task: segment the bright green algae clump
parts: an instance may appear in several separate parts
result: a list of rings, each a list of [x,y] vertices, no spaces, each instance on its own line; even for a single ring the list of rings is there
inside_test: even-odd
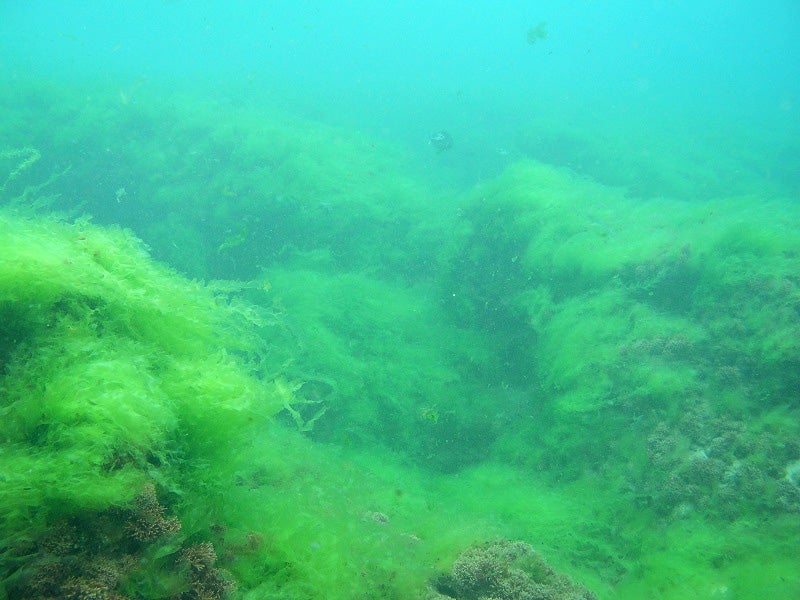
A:
[[[247,364],[261,343],[241,310],[218,300],[199,284],[189,282],[152,263],[134,236],[120,229],[102,229],[85,222],[69,225],[52,220],[29,220],[2,213],[0,217],[0,360],[0,480],[0,519],[3,577],[27,586],[24,562],[54,529],[75,526],[75,520],[91,520],[91,515],[107,515],[112,507],[127,507],[152,484],[173,497],[194,497],[204,489],[207,511],[213,511],[215,493],[237,441],[283,405],[273,387],[256,379]]]

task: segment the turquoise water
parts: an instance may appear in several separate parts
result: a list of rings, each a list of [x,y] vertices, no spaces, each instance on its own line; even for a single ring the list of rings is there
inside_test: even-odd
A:
[[[128,3],[0,3],[0,575],[3,598],[530,598],[546,592],[555,598],[788,598],[800,595],[796,565],[800,556],[800,169],[800,9],[792,2],[612,2],[203,3],[177,0]]]
[[[173,90],[196,89],[206,97],[284,107],[297,114],[367,132],[403,146],[426,162],[428,135],[445,128],[457,142],[445,165],[427,164],[435,178],[445,169],[463,181],[493,175],[511,160],[529,155],[623,185],[637,184],[650,196],[675,191],[694,197],[753,190],[743,181],[756,174],[780,185],[797,186],[797,172],[790,167],[796,154],[799,11],[793,2],[747,3],[689,2],[535,3],[471,3],[468,8],[451,2],[349,3],[345,6],[313,2],[194,3],[178,2],[134,2],[113,9],[104,3],[7,3],[2,24],[3,74],[12,79],[29,76],[67,80],[112,81],[133,101],[145,82],[168,83]],[[700,178],[693,193],[676,187],[663,171],[679,169],[684,177]],[[705,181],[697,172],[697,162],[707,163],[721,181]],[[546,37],[528,43],[527,32],[541,24]],[[674,161],[663,165],[665,153]]]

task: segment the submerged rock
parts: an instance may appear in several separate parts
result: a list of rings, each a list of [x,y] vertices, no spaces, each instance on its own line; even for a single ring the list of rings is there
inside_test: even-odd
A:
[[[499,540],[468,548],[455,561],[449,573],[443,574],[433,580],[427,600],[596,600],[596,596],[588,590],[574,583],[565,575],[554,570],[529,544],[519,541]]]

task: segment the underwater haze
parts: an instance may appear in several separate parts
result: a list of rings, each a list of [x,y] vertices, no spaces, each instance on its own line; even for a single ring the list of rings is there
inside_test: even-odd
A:
[[[0,598],[521,600],[663,599],[756,600],[800,597],[800,50],[800,7],[795,1],[427,2],[0,1]]]
[[[646,194],[661,195],[670,184],[662,174],[645,172],[668,152],[679,167],[689,172],[697,160],[710,163],[717,177],[750,192],[742,180],[754,169],[777,185],[798,185],[798,173],[788,164],[797,156],[798,40],[800,9],[794,2],[589,2],[344,2],[232,2],[142,1],[112,5],[102,2],[34,2],[4,4],[1,70],[11,79],[32,74],[68,79],[114,80],[124,91],[140,81],[169,82],[170,87],[198,86],[204,94],[241,101],[276,103],[313,118],[369,131],[423,154],[430,133],[446,128],[458,142],[446,165],[429,166],[434,171],[447,170],[464,180],[493,175],[512,159],[530,155],[549,162],[563,162],[575,170],[609,178],[615,184],[640,186]],[[626,165],[616,165],[579,135],[588,131],[601,144],[615,147]],[[723,182],[698,180],[706,196],[724,193]],[[733,155],[727,162],[714,155],[723,143]],[[528,32],[541,25],[543,36],[528,40]]]

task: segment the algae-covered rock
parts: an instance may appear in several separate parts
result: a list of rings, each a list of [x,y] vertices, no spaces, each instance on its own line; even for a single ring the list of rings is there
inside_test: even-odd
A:
[[[203,489],[211,498],[241,435],[261,425],[282,405],[272,385],[257,378],[247,363],[263,344],[253,314],[218,298],[200,283],[188,281],[150,260],[145,249],[129,231],[99,228],[84,220],[71,225],[52,219],[27,219],[6,212],[0,213],[0,424],[0,579],[5,580],[24,567],[29,546],[52,535],[53,529],[66,522],[79,529],[109,511],[137,505],[133,500],[154,483],[174,499]],[[176,520],[150,518],[130,525],[129,536],[149,541],[180,528]],[[148,506],[159,507],[154,495]]]
[[[455,599],[464,600],[596,600],[596,596],[586,589],[574,583],[565,575],[556,571],[529,544],[519,541],[500,540],[467,548],[455,561],[449,573],[443,574],[434,580],[429,600]]]

